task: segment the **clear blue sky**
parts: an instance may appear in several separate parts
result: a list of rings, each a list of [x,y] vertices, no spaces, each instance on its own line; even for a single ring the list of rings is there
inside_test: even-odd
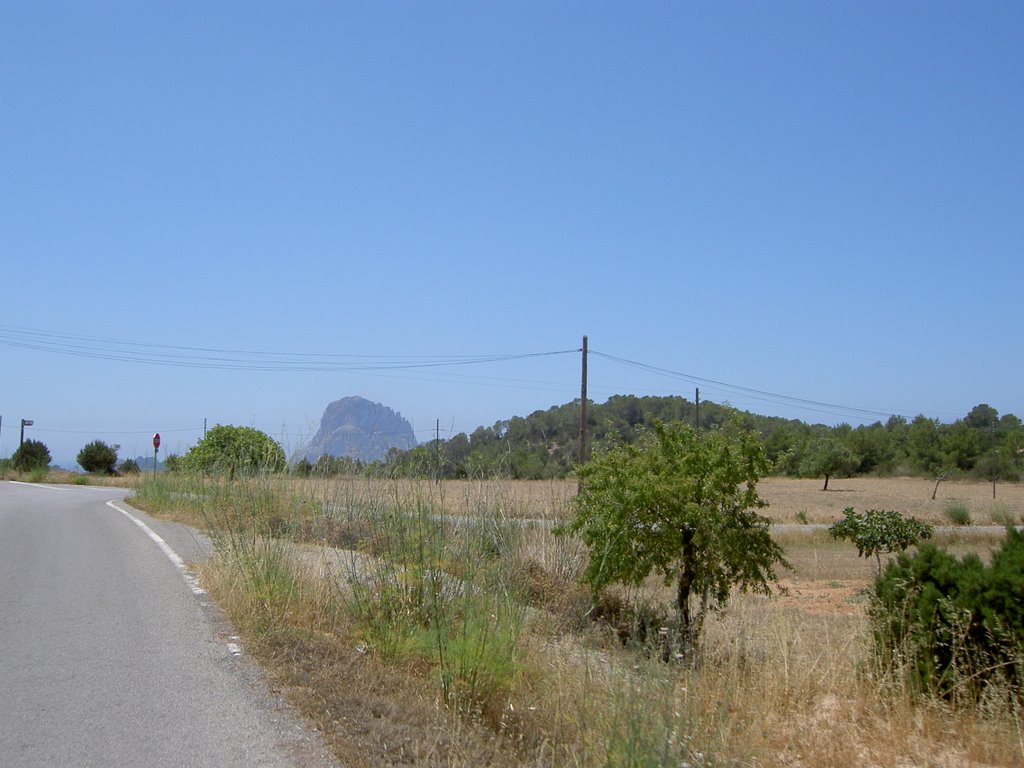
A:
[[[293,451],[315,431],[326,404],[348,394],[383,402],[412,420],[419,439],[459,432],[578,398],[581,336],[589,335],[590,359],[589,393],[598,402],[615,393],[694,396],[805,421],[865,423],[893,414],[955,420],[981,401],[1024,417],[1022,302],[1024,219],[1024,5],[1019,2],[594,3],[595,2],[217,2],[11,2],[0,5],[0,415],[0,454],[16,449],[21,417],[64,465],[92,438],[120,443],[122,457],[148,453],[152,431],[164,434],[162,454],[184,451],[201,436],[203,420],[262,428]],[[562,351],[567,354],[452,366],[380,369],[377,364]],[[303,358],[199,350],[304,354]],[[285,360],[284,370],[250,370]],[[613,357],[675,373],[652,372]]]

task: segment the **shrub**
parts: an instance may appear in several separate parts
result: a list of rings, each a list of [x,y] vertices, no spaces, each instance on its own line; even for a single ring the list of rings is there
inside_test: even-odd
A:
[[[965,502],[958,500],[951,500],[945,505],[944,513],[948,520],[955,525],[967,526],[971,524],[971,518],[969,508]]]
[[[1024,661],[1024,534],[1009,528],[999,550],[994,553],[990,565],[986,567],[977,555],[967,555],[960,559],[931,544],[922,545],[914,555],[902,554],[877,578],[871,597],[870,614],[877,652],[884,666],[901,678],[915,692],[935,694],[947,699],[978,701],[983,694],[1020,696]]]
[[[111,446],[100,440],[95,440],[82,448],[77,456],[76,461],[86,472],[94,473],[113,474],[117,462],[117,453],[119,446],[115,444]]]
[[[283,449],[269,436],[255,428],[224,425],[217,425],[210,430],[199,443],[191,448],[180,461],[184,469],[208,474],[225,474],[231,479],[237,474],[250,475],[265,472],[275,473],[284,471],[287,465]]]
[[[42,442],[30,439],[24,441],[12,456],[11,462],[14,467],[21,471],[30,471],[48,468],[51,460],[49,449]]]

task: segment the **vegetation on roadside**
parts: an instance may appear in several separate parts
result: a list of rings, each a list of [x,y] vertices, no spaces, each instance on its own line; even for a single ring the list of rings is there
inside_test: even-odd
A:
[[[233,478],[237,474],[250,475],[264,473],[278,473],[284,471],[286,464],[285,454],[279,444],[263,432],[254,428],[225,425],[216,425],[174,465],[184,471],[223,475]]]
[[[22,472],[45,471],[51,461],[51,457],[48,447],[40,441],[29,439],[23,442],[11,457],[11,468]]]
[[[836,564],[859,562],[824,536],[822,543],[805,535],[784,542],[798,585],[791,597],[731,594],[728,610],[705,623],[702,664],[663,664],[648,644],[622,644],[611,614],[595,612],[583,577],[590,561],[587,548],[574,536],[554,536],[551,526],[568,522],[571,511],[559,494],[527,511],[500,482],[420,484],[407,481],[297,479],[281,475],[221,476],[183,473],[142,477],[135,504],[210,528],[218,557],[203,570],[204,583],[236,624],[248,648],[265,662],[275,680],[319,727],[347,764],[602,766],[615,765],[767,765],[790,763],[815,768],[856,760],[867,763],[1018,765],[1023,758],[1020,703],[1013,698],[931,705],[894,681],[890,667],[880,663],[865,604],[860,597],[836,614],[803,609],[802,580],[813,570],[813,584],[845,584],[851,577]],[[658,578],[608,590],[626,614],[674,604],[675,595]]]

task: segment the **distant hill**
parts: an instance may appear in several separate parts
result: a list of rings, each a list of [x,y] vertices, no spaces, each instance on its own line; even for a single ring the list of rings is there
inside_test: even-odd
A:
[[[347,458],[367,462],[382,461],[392,447],[406,452],[416,446],[416,439],[410,422],[390,408],[357,396],[349,396],[333,402],[328,405],[321,419],[320,429],[300,454],[313,464],[322,455]]]

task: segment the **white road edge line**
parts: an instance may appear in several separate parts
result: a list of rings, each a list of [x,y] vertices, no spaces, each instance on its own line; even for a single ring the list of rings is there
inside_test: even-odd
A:
[[[52,490],[59,491],[68,491],[72,489],[37,483],[32,483],[12,480],[10,484],[14,484],[29,487]]]
[[[154,531],[144,522],[119,506],[113,501],[108,501],[106,505],[121,513],[143,530],[150,539],[155,542],[168,559],[180,570],[186,582],[194,594],[198,596],[206,595],[206,591],[200,586],[197,578],[189,572],[183,560],[167,543],[161,536]]]
[[[181,557],[169,546],[165,540],[144,522],[112,501],[108,501],[106,505],[119,512],[141,528],[145,533],[161,550],[170,561],[178,568],[191,591],[197,596],[203,596],[207,593],[200,585],[198,580],[187,568]],[[227,648],[230,654],[236,657],[242,655],[242,647],[237,643],[227,643]]]

